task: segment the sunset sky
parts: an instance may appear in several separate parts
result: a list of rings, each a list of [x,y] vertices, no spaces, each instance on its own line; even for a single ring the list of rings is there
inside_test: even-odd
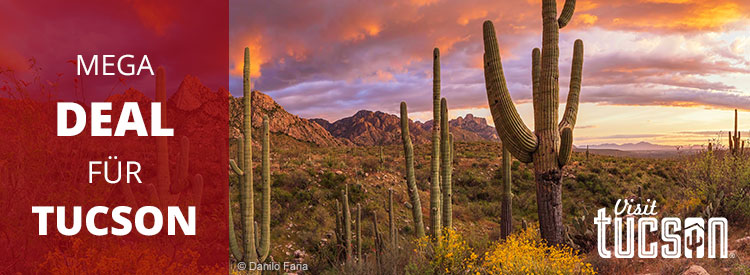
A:
[[[230,91],[237,96],[241,94],[242,48],[250,46],[254,88],[270,95],[290,112],[306,118],[321,117],[333,121],[364,109],[398,113],[400,101],[407,101],[412,119],[425,120],[431,117],[432,47],[439,47],[442,55],[442,95],[448,99],[451,118],[471,113],[489,118],[482,66],[482,22],[488,19],[493,21],[497,30],[506,77],[513,98],[526,124],[533,128],[530,69],[531,50],[541,45],[541,0],[475,0],[459,1],[437,0],[336,1],[332,0],[234,1],[230,2]],[[585,44],[583,84],[577,127],[574,133],[576,145],[648,141],[653,143],[675,145],[702,144],[732,126],[733,108],[740,108],[740,128],[750,135],[750,3],[746,0],[616,0],[588,1],[578,0],[573,20],[560,34],[560,95],[563,103],[567,94],[573,43],[579,37]],[[564,1],[558,1],[559,11]]]

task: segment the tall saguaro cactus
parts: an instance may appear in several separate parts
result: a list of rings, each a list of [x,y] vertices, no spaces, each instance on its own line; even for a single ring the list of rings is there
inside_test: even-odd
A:
[[[510,234],[512,230],[512,202],[511,181],[511,157],[510,153],[507,148],[503,145],[502,166],[503,197],[501,212],[501,238],[506,239]]]
[[[412,142],[409,133],[409,120],[408,116],[407,105],[405,102],[401,102],[400,108],[401,114],[401,131],[404,147],[404,151],[406,171],[406,181],[408,194],[412,205],[412,212],[414,223],[415,231],[418,238],[424,237],[425,233],[422,215],[422,208],[415,178],[414,163],[414,152]]]
[[[559,244],[563,242],[562,208],[561,191],[562,168],[568,161],[572,147],[572,132],[575,125],[578,107],[583,58],[583,44],[581,40],[575,40],[570,85],[566,108],[562,120],[558,122],[559,92],[559,70],[558,66],[559,52],[559,29],[565,26],[572,17],[576,0],[567,0],[559,18],[557,18],[556,0],[542,0],[543,33],[541,54],[537,47],[532,52],[532,67],[534,119],[535,117],[534,133],[524,124],[511,99],[503,72],[494,26],[491,21],[484,21],[484,62],[485,78],[488,100],[497,131],[505,147],[520,161],[528,163],[533,161],[537,191],[537,201],[541,235],[549,244]]]
[[[451,154],[452,148],[451,135],[449,129],[447,103],[446,99],[442,97],[441,102],[441,152],[440,156],[441,166],[441,173],[442,201],[441,206],[442,222],[444,227],[448,228],[452,228],[452,181],[451,177],[452,173],[452,159]]]
[[[168,141],[166,136],[156,136],[157,158],[157,174],[156,183],[147,185],[149,193],[149,199],[150,203],[163,209],[177,202],[183,194],[187,197],[188,190],[192,192],[192,200],[191,204],[199,206],[201,200],[203,185],[203,180],[201,174],[196,174],[192,178],[188,176],[189,164],[189,153],[190,145],[189,138],[183,136],[180,140],[180,152],[178,162],[177,176],[171,175],[169,165],[169,150]],[[165,71],[163,67],[158,67],[156,71],[155,92],[156,101],[160,103],[163,109],[166,109],[167,100],[166,91]],[[129,204],[135,204],[135,198],[129,185],[119,185]],[[161,112],[161,119],[162,123],[166,123],[166,112]]]
[[[433,116],[431,172],[432,172],[430,194],[430,204],[431,236],[436,239],[441,235],[441,216],[440,212],[441,208],[440,183],[440,132],[441,121],[440,72],[440,56],[439,49],[435,48],[433,52]]]
[[[243,74],[243,99],[244,105],[243,114],[244,118],[242,131],[244,135],[241,152],[239,159],[239,167],[234,160],[230,160],[230,165],[234,172],[240,176],[241,222],[243,230],[242,239],[243,254],[240,255],[233,227],[231,208],[229,208],[230,226],[230,246],[235,259],[246,262],[264,262],[269,254],[270,240],[270,176],[269,153],[270,149],[268,116],[263,116],[262,151],[262,197],[261,222],[259,244],[255,242],[258,233],[255,229],[254,193],[252,163],[252,149],[251,98],[249,68],[250,69],[249,48],[245,48]]]

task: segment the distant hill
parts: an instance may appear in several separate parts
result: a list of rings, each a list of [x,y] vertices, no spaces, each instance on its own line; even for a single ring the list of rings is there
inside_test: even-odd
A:
[[[347,140],[333,137],[328,131],[319,124],[292,114],[287,111],[269,96],[258,91],[251,92],[252,116],[252,124],[253,128],[258,129],[262,126],[262,115],[265,114],[269,116],[269,127],[271,132],[284,134],[301,141],[308,142],[323,146],[332,146],[347,145],[351,143]],[[244,103],[241,97],[236,98],[229,95],[230,137],[235,138],[241,136],[239,129],[241,128],[243,121],[242,111],[244,107]]]
[[[324,119],[317,118],[311,120],[327,130],[335,137],[349,140],[354,144],[363,146],[401,144],[400,116],[377,111],[362,110],[349,117],[340,119],[332,123]],[[495,128],[488,125],[484,118],[478,118],[470,114],[465,117],[460,117],[449,121],[450,129],[456,141],[482,141],[486,140],[499,141]],[[410,135],[414,144],[423,144],[431,142],[432,120],[423,123],[410,121]]]
[[[668,145],[660,145],[642,141],[637,143],[627,143],[621,144],[607,143],[595,145],[588,145],[589,149],[606,149],[628,151],[678,151],[678,146]],[[686,146],[679,146],[679,150],[688,150],[701,149],[700,146],[694,146],[690,147]],[[580,145],[583,150],[587,145]]]

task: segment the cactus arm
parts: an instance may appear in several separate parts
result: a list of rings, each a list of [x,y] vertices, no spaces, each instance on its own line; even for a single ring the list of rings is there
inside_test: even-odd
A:
[[[582,78],[583,52],[583,41],[579,39],[574,42],[574,50],[571,71],[570,84],[565,111],[563,117],[558,126],[561,129],[567,126],[574,128],[576,121],[578,109]]]
[[[728,132],[729,142],[729,146],[730,152],[733,152],[734,150],[733,145],[734,141],[733,143],[732,133],[730,132]]]
[[[230,159],[230,166],[235,173],[240,176],[244,176],[244,172],[238,166],[234,160]]]
[[[571,127],[567,126],[561,129],[560,139],[561,143],[558,156],[558,163],[560,167],[564,166],[569,160],[572,149],[573,136]]]
[[[564,28],[569,22],[571,19],[573,15],[575,7],[576,1],[574,0],[566,0],[562,11],[559,18],[558,19],[558,24],[560,29]]]
[[[262,189],[262,195],[261,230],[259,247],[258,249],[259,261],[263,262],[269,254],[270,240],[270,208],[271,192],[270,187],[271,183],[270,174],[270,144],[269,123],[269,119],[267,115],[263,115],[262,152],[262,180],[263,184]]]
[[[485,79],[488,101],[495,125],[498,133],[504,145],[509,147],[509,151],[518,159],[523,162],[528,163],[532,161],[532,153],[536,150],[537,144],[537,138],[523,122],[513,103],[508,90],[503,72],[494,26],[491,21],[485,21],[483,26],[484,32],[484,63]]]
[[[440,133],[441,119],[440,112],[441,108],[440,103],[440,56],[439,49],[435,48],[433,52],[433,113],[432,146],[431,171],[430,204],[431,234],[436,241],[441,232],[441,225],[440,204],[441,200],[440,193],[440,173],[439,169],[440,161]]]
[[[254,231],[255,233],[253,241],[255,242],[256,249],[259,249],[260,243],[259,232],[257,220],[254,224]],[[259,259],[260,262],[264,261],[260,259]],[[256,252],[260,253],[257,251],[256,251]]]
[[[442,194],[442,222],[444,228],[450,228],[452,225],[451,177],[450,171],[451,161],[450,153],[451,149],[448,116],[447,102],[445,98],[442,98],[441,103],[441,155],[440,157],[442,178],[441,176]]]
[[[572,131],[575,125],[577,116],[582,77],[583,53],[583,43],[580,39],[575,41],[574,46],[574,51],[571,70],[570,85],[565,111],[563,117],[558,126],[560,133],[560,146],[558,158],[558,163],[562,168],[568,161],[572,150],[573,136]]]
[[[408,194],[412,205],[412,212],[417,238],[422,238],[425,234],[425,232],[422,215],[422,210],[421,203],[416,183],[414,167],[414,159],[413,146],[409,133],[409,120],[408,116],[407,105],[405,102],[401,102],[401,131],[404,147],[406,171],[406,181]]]
[[[230,200],[229,209],[228,211],[229,215],[228,219],[229,223],[228,225],[229,229],[229,240],[230,248],[232,255],[238,261],[242,261],[243,259],[243,254],[242,254],[238,244],[237,241],[234,228],[233,215],[232,216],[231,198]]]

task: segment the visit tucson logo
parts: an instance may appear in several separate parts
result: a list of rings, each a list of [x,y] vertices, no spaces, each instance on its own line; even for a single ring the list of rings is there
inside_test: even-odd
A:
[[[639,258],[657,258],[660,254],[662,258],[718,258],[728,258],[728,222],[726,218],[720,217],[712,217],[707,220],[701,217],[688,217],[683,220],[676,217],[667,217],[657,218],[656,201],[647,200],[645,204],[634,204],[632,199],[628,200],[617,200],[613,211],[614,217],[608,215],[606,207],[598,210],[594,223],[597,227],[597,248],[599,255],[603,258],[633,258],[637,254]],[[612,236],[614,245],[608,249],[607,245],[608,236]]]

